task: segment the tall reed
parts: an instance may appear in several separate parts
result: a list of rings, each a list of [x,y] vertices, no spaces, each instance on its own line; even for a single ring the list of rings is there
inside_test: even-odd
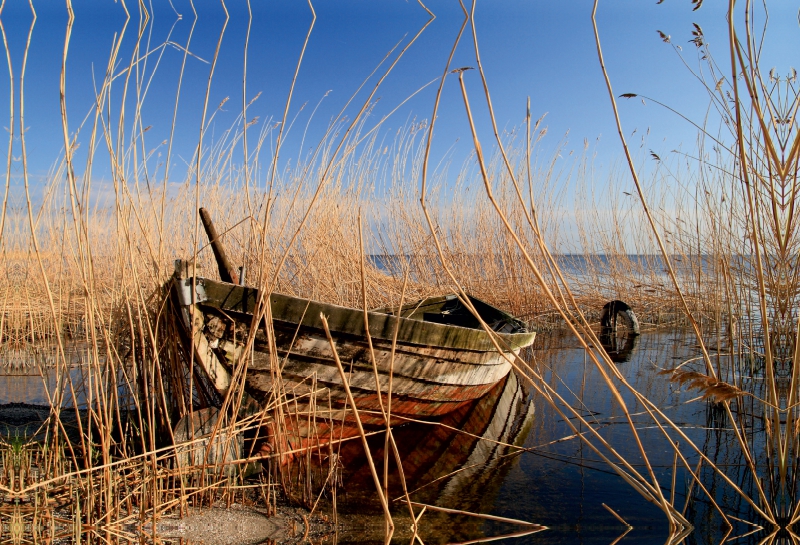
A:
[[[703,129],[698,165],[678,187],[676,208],[689,213],[671,217],[658,211],[652,191],[645,187],[623,132],[610,79],[604,63],[599,30],[595,20],[597,50],[639,203],[632,211],[652,228],[646,238],[649,248],[657,248],[658,257],[639,265],[640,273],[658,267],[649,282],[623,274],[617,276],[673,297],[696,336],[703,357],[667,371],[677,383],[698,389],[729,422],[729,440],[737,446],[747,469],[747,478],[716,464],[677,422],[628,381],[601,346],[551,243],[541,230],[537,215],[543,206],[526,196],[526,177],[520,176],[497,130],[474,24],[474,2],[469,16],[478,78],[484,87],[480,102],[493,122],[495,140],[491,145],[502,155],[507,178],[493,176],[472,119],[476,101],[468,96],[464,68],[456,71],[485,189],[497,215],[544,292],[572,330],[601,376],[608,392],[627,419],[631,439],[638,447],[641,465],[633,467],[572,404],[543,379],[540,368],[518,358],[512,363],[565,419],[571,418],[589,431],[578,437],[647,500],[661,507],[670,525],[673,540],[682,539],[692,525],[675,503],[674,489],[668,498],[641,440],[641,417],[660,430],[676,454],[672,482],[680,460],[689,479],[701,489],[730,532],[741,519],[730,512],[729,495],[749,505],[747,525],[771,528],[768,541],[797,522],[798,509],[794,492],[797,437],[795,422],[797,379],[793,360],[797,345],[794,214],[798,137],[794,128],[794,73],[783,79],[771,72],[767,81],[758,69],[760,39],[750,22],[761,12],[749,3],[744,9],[744,35],[737,34],[733,1],[727,14],[730,43],[730,71],[719,68],[707,46],[702,29],[695,24],[692,39],[705,66],[699,77],[709,93],[711,103],[732,134],[728,145]],[[593,229],[606,248],[618,248],[628,242],[616,222]],[[516,225],[518,211],[497,197],[506,186],[516,194],[526,224],[522,230]],[[597,259],[597,265],[614,273],[615,263]],[[635,423],[628,399],[643,411]],[[711,142],[716,155],[706,160],[705,143]],[[687,456],[699,457],[701,463],[695,469],[688,464]],[[760,420],[765,424],[764,436],[753,431]],[[456,267],[448,270],[454,283],[459,281]],[[429,219],[430,231],[436,236],[435,224]]]
[[[148,19],[141,4],[137,28],[127,28],[115,39],[91,109],[79,124],[66,116],[73,96],[66,83],[72,17],[68,24],[61,71],[61,125],[65,149],[43,188],[41,202],[32,196],[24,131],[25,63],[17,74],[8,62],[12,90],[8,166],[20,138],[26,196],[10,199],[10,165],[0,223],[5,274],[0,283],[0,347],[4,368],[43,374],[51,413],[35,446],[5,445],[1,490],[15,498],[42,502],[41,518],[59,519],[53,498],[70,514],[76,536],[87,525],[117,540],[126,521],[153,522],[169,509],[184,512],[189,504],[256,500],[274,506],[279,491],[305,505],[316,506],[320,495],[339,486],[334,445],[321,443],[317,452],[292,452],[278,439],[275,452],[246,452],[238,462],[211,456],[270,424],[287,438],[286,419],[329,422],[333,411],[315,384],[300,402],[283,391],[276,375],[273,399],[247,412],[243,373],[234,372],[227,393],[220,397],[196,371],[193,352],[186,350],[170,307],[169,284],[175,258],[189,259],[209,277],[217,274],[214,258],[198,226],[198,206],[210,209],[233,263],[244,266],[249,283],[265,294],[276,291],[357,308],[384,307],[454,290],[475,295],[542,327],[565,325],[582,339],[609,392],[625,410],[632,438],[640,444],[641,467],[624,458],[544,378],[535,361],[516,359],[511,363],[568,422],[573,418],[591,432],[577,435],[645,498],[661,507],[677,535],[689,523],[657,479],[625,401],[631,395],[669,440],[689,476],[702,485],[704,477],[685,462],[687,451],[707,461],[706,467],[771,523],[779,518],[764,486],[747,491],[711,463],[679,426],[627,383],[600,347],[593,316],[607,299],[631,300],[649,322],[673,321],[680,310],[704,343],[709,339],[738,351],[736,356],[705,355],[705,391],[730,383],[732,398],[721,401],[731,422],[741,417],[738,403],[754,375],[742,377],[743,353],[766,360],[765,412],[773,423],[773,447],[784,462],[773,477],[784,486],[795,437],[782,417],[794,403],[793,392],[780,408],[770,328],[778,323],[777,338],[792,338],[793,319],[776,320],[767,310],[774,300],[785,318],[790,298],[777,291],[788,274],[792,298],[796,279],[786,264],[795,241],[781,229],[793,221],[768,212],[777,192],[765,183],[754,196],[749,180],[754,163],[762,179],[771,167],[788,179],[785,164],[758,162],[760,146],[748,144],[757,156],[720,160],[712,176],[701,169],[673,206],[700,210],[685,217],[656,214],[616,200],[607,216],[598,216],[588,196],[572,232],[566,232],[562,210],[569,205],[563,184],[586,187],[590,162],[579,154],[567,173],[543,150],[534,162],[545,127],[527,116],[524,133],[497,134],[491,154],[485,155],[475,135],[475,153],[454,178],[430,168],[430,149],[442,85],[455,79],[445,66],[430,121],[407,122],[387,147],[381,132],[390,120],[372,115],[377,90],[420,33],[391,50],[366,85],[367,96],[355,95],[308,157],[286,161],[283,148],[297,71],[279,125],[260,123],[247,113],[253,102],[244,78],[241,112],[213,141],[209,133],[225,102],[212,111],[208,103],[220,47],[209,66],[196,147],[181,174],[170,169],[177,114],[185,88],[178,84],[164,171],[150,151],[145,112],[149,81],[161,68],[149,56]],[[211,438],[190,436],[175,446],[176,423],[213,406],[219,407]],[[264,318],[264,335],[270,340],[269,307],[262,298],[244,344],[253,342]],[[487,107],[491,110],[472,14],[465,9],[464,29],[469,26]],[[674,199],[658,176],[650,192],[639,191],[640,202]],[[744,431],[735,433],[754,475],[761,475]],[[254,461],[273,460],[257,481],[243,482]],[[92,172],[108,163],[111,181],[100,187]],[[136,33],[136,44],[127,60],[122,58],[125,33]],[[464,71],[457,74],[469,120],[474,103],[467,97]],[[654,232],[629,234],[642,218],[651,219]],[[582,254],[576,267],[558,253],[574,247]],[[745,334],[764,339],[765,350],[744,342]],[[755,115],[749,128],[751,137],[762,143]],[[327,447],[328,466],[311,463]],[[192,34],[183,46],[182,82]],[[679,260],[683,265],[664,274],[660,268]],[[385,468],[393,439],[387,429]],[[755,209],[761,222],[747,223]]]

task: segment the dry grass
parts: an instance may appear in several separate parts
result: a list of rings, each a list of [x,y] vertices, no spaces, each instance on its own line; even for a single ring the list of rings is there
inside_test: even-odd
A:
[[[643,467],[620,457],[598,432],[578,436],[644,498],[660,506],[676,534],[689,526],[649,464],[637,424],[631,419],[625,397],[632,396],[673,444],[688,476],[702,484],[701,475],[686,463],[686,453],[697,455],[764,520],[776,524],[777,517],[762,486],[745,491],[693,444],[680,427],[626,382],[595,338],[597,312],[608,299],[627,300],[649,324],[682,322],[694,326],[700,342],[738,351],[737,357],[713,357],[705,350],[703,369],[675,371],[676,380],[702,388],[735,421],[740,398],[763,398],[764,419],[773,422],[773,431],[787,427],[782,418],[795,413],[797,374],[792,366],[788,401],[780,401],[772,339],[795,339],[794,302],[798,284],[792,256],[796,255],[793,207],[787,219],[774,211],[793,193],[795,178],[773,172],[779,167],[764,149],[769,140],[755,116],[736,124],[740,155],[718,160],[711,175],[704,167],[680,176],[680,186],[665,162],[656,171],[648,188],[637,177],[638,199],[595,200],[588,190],[578,191],[575,204],[563,187],[589,188],[590,160],[586,154],[576,157],[569,172],[558,171],[554,156],[534,161],[544,129],[529,118],[524,133],[499,136],[486,158],[475,135],[475,155],[451,182],[446,171],[429,172],[431,125],[409,124],[385,149],[379,136],[385,120],[369,116],[375,90],[348,121],[343,115],[307,159],[283,163],[264,144],[274,138],[279,151],[286,114],[278,130],[245,122],[244,114],[211,145],[205,135],[212,117],[206,111],[195,155],[181,181],[153,175],[153,159],[145,150],[141,79],[150,72],[138,62],[139,51],[129,63],[129,77],[99,81],[96,106],[79,128],[89,150],[85,165],[76,165],[74,143],[65,138],[66,152],[45,188],[43,202],[3,209],[2,261],[6,273],[0,281],[0,357],[9,366],[29,367],[34,352],[47,352],[41,368],[58,386],[48,391],[52,406],[43,441],[23,447],[5,444],[1,490],[10,497],[42,503],[36,517],[69,519],[78,533],[82,525],[106,529],[126,522],[151,520],[190,503],[261,501],[274,506],[279,491],[312,507],[326,488],[335,496],[337,470],[333,455],[326,466],[312,464],[311,453],[301,453],[290,467],[274,463],[257,481],[245,481],[244,471],[255,456],[238,464],[242,471],[177,463],[176,450],[169,444],[177,417],[191,414],[212,402],[222,403],[219,436],[230,438],[256,430],[269,415],[309,416],[283,393],[246,419],[225,420],[241,408],[243,376],[237,376],[226,398],[211,400],[188,370],[193,364],[179,342],[166,294],[174,258],[194,258],[207,276],[217,276],[216,264],[197,223],[198,206],[210,209],[233,263],[245,267],[248,285],[357,308],[385,307],[443,292],[468,292],[540,326],[568,326],[583,343],[605,380],[603,385],[627,416],[632,439],[639,445]],[[535,361],[513,360],[516,370],[569,422],[595,429],[544,379]],[[765,360],[766,392],[749,392],[740,365],[746,356]],[[112,90],[138,96],[134,106],[108,117]],[[111,165],[111,182],[92,188],[95,153]],[[776,452],[795,452],[798,435],[775,433],[769,437]],[[563,209],[580,209],[574,232],[565,232]],[[390,53],[376,90],[406,49]],[[464,71],[458,77],[470,121],[475,99],[467,97]],[[325,420],[323,399],[312,399],[313,416]],[[12,104],[12,127],[24,114],[24,103]],[[753,453],[743,434],[736,435],[745,458]],[[786,466],[767,475],[785,485]],[[61,118],[65,136],[78,129],[66,117]],[[561,253],[572,248],[579,259],[574,265]],[[764,469],[749,461],[752,474],[761,478]],[[476,36],[473,43],[479,71],[483,75]],[[774,190],[778,179],[793,192]],[[122,60],[111,50],[109,67]],[[247,162],[236,162],[245,146]],[[78,432],[67,433],[69,419]],[[793,507],[792,519],[798,519],[800,508]]]
[[[473,107],[485,107],[495,124],[489,89],[484,74],[473,20],[471,16],[475,61],[484,93],[477,102],[469,98],[463,70],[456,70],[486,193],[505,228],[554,307],[564,319],[604,380],[593,388],[604,388],[624,417],[641,462],[635,467],[613,447],[571,403],[543,379],[540,368],[518,358],[512,363],[551,404],[561,417],[588,431],[579,438],[648,501],[660,507],[671,527],[671,540],[680,540],[693,528],[675,502],[674,486],[679,459],[687,475],[714,507],[729,533],[735,529],[726,494],[749,505],[748,525],[773,529],[767,541],[799,520],[800,508],[795,498],[795,459],[798,441],[794,419],[796,407],[798,367],[793,364],[798,344],[796,314],[797,288],[795,208],[799,135],[784,124],[792,123],[797,97],[794,72],[784,79],[770,72],[768,84],[758,70],[760,36],[746,23],[743,35],[737,35],[732,3],[729,18],[731,77],[714,62],[699,26],[695,25],[693,41],[704,64],[698,77],[708,90],[712,106],[732,132],[730,148],[702,128],[703,142],[710,141],[717,155],[710,162],[701,147],[695,178],[686,180],[671,197],[677,206],[670,216],[645,184],[625,138],[610,78],[605,68],[598,26],[594,26],[598,53],[638,202],[638,214],[651,229],[633,242],[643,241],[658,250],[657,272],[650,280],[675,300],[696,336],[702,356],[696,361],[703,369],[673,369],[674,381],[702,389],[704,398],[714,398],[718,409],[731,425],[730,440],[746,463],[748,480],[719,466],[664,411],[630,383],[603,349],[571,283],[566,279],[537,218],[538,204],[524,205],[524,178],[518,176],[499,136],[492,143],[502,154],[508,176],[505,182],[516,194],[528,224],[521,232],[515,223],[516,211],[498,197],[504,189],[488,167],[473,120]],[[624,223],[617,221],[592,230],[590,221],[584,224],[583,239],[607,248],[615,263],[595,257],[595,266],[623,285],[644,280],[622,272],[618,265],[635,272],[638,266],[625,256]],[[667,498],[641,437],[642,418],[661,432],[674,451],[671,495]],[[703,482],[709,478],[726,493],[710,492]],[[695,470],[687,462],[687,453],[702,460]],[[758,421],[764,421],[764,438],[752,432]],[[636,423],[632,417],[631,403],[642,408]],[[750,5],[744,10],[748,21],[758,14]],[[753,340],[763,343],[759,352]],[[448,271],[455,284],[458,276]]]

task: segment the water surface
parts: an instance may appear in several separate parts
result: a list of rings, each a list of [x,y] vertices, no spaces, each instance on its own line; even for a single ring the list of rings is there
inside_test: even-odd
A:
[[[411,424],[394,432],[403,457],[411,499],[417,502],[523,520],[548,526],[547,530],[515,539],[514,543],[611,543],[627,529],[602,504],[614,509],[633,529],[624,539],[650,543],[665,543],[669,535],[666,517],[658,507],[647,502],[580,439],[542,394],[515,376],[468,409],[450,416],[442,422],[467,434],[432,425]],[[747,490],[748,485],[738,448],[733,450],[730,435],[709,402],[698,399],[698,392],[679,387],[658,371],[674,367],[698,354],[698,347],[691,331],[661,331],[644,333],[629,361],[617,364],[627,380],[675,421],[692,441]],[[646,474],[643,459],[622,409],[612,399],[602,377],[576,341],[565,335],[541,336],[530,356],[546,380],[621,454],[640,471]],[[427,512],[422,518],[424,543],[458,542],[519,531],[521,527],[448,514]],[[360,445],[350,444],[344,451],[347,497],[338,503],[343,513],[373,513],[377,522],[381,511]],[[671,495],[674,453],[666,438],[629,393],[625,397],[651,466],[667,497]],[[718,541],[724,535],[706,497],[695,486],[685,514],[697,528],[688,541]],[[674,503],[681,509],[687,501],[688,472],[677,468]],[[736,516],[754,520],[745,503],[737,500],[730,510]],[[709,472],[700,472],[709,490],[721,490],[719,479]],[[374,441],[373,454],[382,473],[383,439]],[[683,449],[688,463],[694,467],[700,457]],[[398,499],[401,490],[395,478],[390,496]],[[750,531],[748,526],[734,528],[733,536]],[[571,418],[580,432],[586,432],[588,427]],[[403,513],[403,503],[395,502],[395,512]]]

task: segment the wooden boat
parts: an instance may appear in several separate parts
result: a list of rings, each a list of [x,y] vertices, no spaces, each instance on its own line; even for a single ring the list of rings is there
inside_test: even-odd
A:
[[[404,306],[398,313],[385,308],[368,312],[367,317],[381,392],[386,398],[392,369],[392,412],[400,416],[423,417],[444,415],[464,403],[482,397],[512,369],[507,357],[532,344],[536,333],[527,331],[519,320],[475,298],[470,300],[486,323],[497,333],[499,343],[508,347],[505,355],[497,351],[489,335],[454,295],[429,298]],[[273,376],[275,362],[280,362],[280,377],[285,391],[300,395],[308,393],[314,376],[316,388],[329,387],[334,404],[343,404],[345,397],[339,372],[320,315],[325,314],[340,359],[349,374],[349,384],[359,410],[379,411],[374,367],[366,334],[363,311],[275,293],[268,297],[277,358],[270,357],[266,336],[260,327],[256,335],[252,357],[247,363],[246,387],[256,400],[265,400],[275,386]],[[187,276],[185,262],[180,264],[173,287],[188,334],[191,329],[192,286],[194,290],[194,348],[197,359],[219,393],[224,394],[230,383],[231,372],[240,360],[246,331],[250,326],[259,294],[255,289],[200,277]],[[397,338],[393,358],[392,347],[395,331]]]
[[[499,497],[508,496],[509,483],[513,489],[515,479],[507,479],[509,472],[518,465],[520,457],[535,422],[535,404],[530,392],[512,372],[483,397],[429,424],[411,424],[394,430],[393,434],[403,468],[403,479],[390,461],[387,497],[396,498],[397,508],[404,508],[404,489],[408,491],[411,500],[418,503],[477,513],[494,513]],[[338,542],[364,542],[370,526],[381,530],[383,513],[375,497],[375,486],[371,470],[360,442],[343,443],[339,450],[343,482],[347,482],[347,496],[337,506],[337,512],[343,515],[357,514],[365,523],[356,529],[342,528]],[[425,516],[426,543],[433,539],[445,542],[475,543],[496,538],[500,527],[477,517],[460,517],[427,508]],[[378,474],[382,474],[385,444],[383,435],[370,440],[370,449]],[[530,533],[545,530],[545,526],[530,527]],[[369,536],[375,540],[383,539],[377,532]]]
[[[413,425],[394,430],[394,436],[403,464],[403,472],[407,489],[413,490],[412,499],[418,502],[454,507],[475,512],[487,512],[503,479],[503,475],[510,467],[508,454],[522,447],[532,427],[535,413],[533,402],[513,371],[482,398],[464,406],[436,421],[439,425]],[[348,484],[348,495],[373,494],[374,482],[360,444],[348,443],[342,446],[340,451]],[[390,495],[396,497],[402,494],[399,475],[390,472],[389,481]],[[373,458],[380,463],[384,456],[382,438],[374,443]]]
[[[401,417],[431,417],[446,414],[464,404],[481,397],[508,374],[511,368],[509,358],[534,342],[535,335],[520,320],[474,297],[468,299],[488,327],[505,353],[498,352],[490,334],[454,294],[434,297],[404,305],[402,309],[378,308],[366,313],[367,331],[364,311],[276,293],[269,294],[266,318],[256,329],[252,352],[243,358],[242,354],[260,295],[258,290],[229,281],[219,281],[198,276],[187,262],[177,261],[172,289],[174,301],[198,362],[219,394],[227,392],[235,366],[246,364],[246,390],[258,401],[264,403],[277,390],[298,397],[327,388],[333,406],[343,408],[346,398],[341,377],[329,340],[324,330],[321,315],[326,316],[338,356],[348,374],[348,383],[359,411],[376,418],[380,410],[379,394],[386,403],[391,373],[392,414]],[[210,220],[203,217],[224,280],[234,280],[235,274],[231,270]],[[275,353],[271,354],[265,327],[267,320],[272,327]],[[327,404],[327,395],[320,398],[320,405]]]

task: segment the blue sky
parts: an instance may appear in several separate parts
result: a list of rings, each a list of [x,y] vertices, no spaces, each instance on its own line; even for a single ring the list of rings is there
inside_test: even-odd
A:
[[[578,150],[590,140],[600,171],[620,162],[621,150],[597,57],[590,19],[591,0],[559,2],[509,0],[477,3],[476,22],[482,58],[500,127],[511,128],[523,124],[526,98],[530,95],[534,119],[547,112],[548,136],[543,146],[554,148],[569,130],[568,148]],[[661,42],[656,30],[669,34],[691,67],[699,65],[694,46],[688,42],[694,21],[701,25],[712,48],[724,63],[727,39],[722,2],[708,2],[697,12],[688,0],[646,1],[602,0],[598,18],[606,62],[616,94],[637,93],[662,101],[701,123],[708,103],[705,93],[670,45]],[[395,43],[406,44],[429,18],[423,9],[413,0],[316,0],[317,19],[296,87],[290,119],[307,103],[283,155],[296,162],[301,131],[313,106],[330,90],[312,122],[305,148],[315,143],[335,114]],[[247,97],[263,93],[247,114],[264,120],[280,117],[294,68],[312,17],[307,1],[252,1],[253,17],[248,57]],[[63,3],[35,1],[38,17],[33,33],[26,78],[26,114],[29,172],[38,181],[58,156],[63,143],[60,124],[58,82],[67,18]],[[68,54],[67,101],[71,131],[92,107],[92,77],[102,78],[114,36],[122,30],[125,20],[120,2],[92,0],[75,3],[76,18]],[[463,18],[458,2],[429,0],[427,6],[437,15],[377,93],[376,116],[387,113],[423,85],[440,76]],[[226,2],[231,17],[224,35],[209,102],[211,112],[226,96],[231,98],[215,119],[214,135],[227,128],[241,109],[244,38],[248,21],[245,0]],[[654,103],[621,99],[620,110],[626,135],[637,131],[633,145],[650,129],[645,148],[666,157],[672,149],[692,149],[697,133],[692,126]],[[168,136],[182,51],[167,45],[143,109],[144,125],[153,127],[146,137],[149,149]],[[185,75],[174,147],[176,155],[188,159],[197,143],[202,105],[210,65],[191,57]],[[472,148],[456,77],[447,81],[435,136],[434,160],[451,149],[457,165]],[[798,46],[796,7],[785,1],[771,6],[770,26],[762,64],[787,74]],[[171,0],[181,19],[168,1],[153,2],[151,25],[145,29],[153,48],[168,39],[185,46],[194,20],[189,3],[182,0]],[[223,13],[220,1],[197,1],[198,17],[189,50],[199,58],[211,60],[222,29]],[[2,21],[8,37],[13,69],[18,78],[30,17],[27,0],[6,0]],[[422,120],[431,116],[435,84],[406,103],[383,127],[388,136],[411,119]],[[491,138],[477,71],[465,75],[484,146]],[[452,67],[476,66],[470,33],[463,36]],[[128,63],[136,39],[137,13],[133,11],[120,57],[122,64]],[[0,77],[0,103],[8,105],[9,77],[5,66]],[[360,105],[374,85],[374,77],[354,103]],[[96,174],[104,175],[100,162]]]

